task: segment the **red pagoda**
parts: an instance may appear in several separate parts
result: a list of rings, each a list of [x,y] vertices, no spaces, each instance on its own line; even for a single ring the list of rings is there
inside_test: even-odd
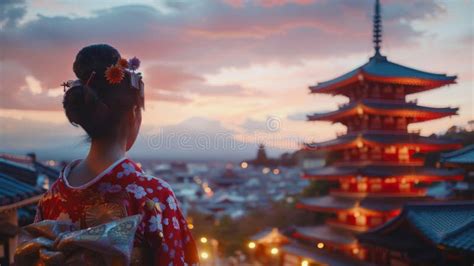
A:
[[[315,250],[336,252],[364,259],[367,252],[358,242],[355,236],[372,228],[383,224],[398,214],[403,204],[408,201],[426,199],[427,186],[433,182],[463,179],[462,175],[457,171],[425,167],[423,155],[430,152],[458,149],[460,145],[452,141],[435,137],[424,137],[415,132],[409,132],[407,126],[412,123],[422,122],[449,116],[456,115],[458,108],[437,108],[418,105],[416,101],[407,101],[405,96],[455,83],[457,77],[425,72],[394,63],[381,54],[382,31],[379,0],[376,0],[373,21],[373,38],[375,53],[364,65],[334,79],[310,87],[311,93],[320,93],[345,96],[350,100],[336,111],[308,115],[308,121],[329,121],[333,123],[341,123],[347,127],[347,133],[332,140],[319,143],[305,144],[305,149],[326,151],[336,160],[331,165],[304,173],[304,178],[317,181],[326,180],[338,183],[338,188],[331,191],[328,196],[302,199],[297,206],[312,211],[332,214],[325,224],[308,227],[297,227],[292,235],[300,241],[310,245]]]

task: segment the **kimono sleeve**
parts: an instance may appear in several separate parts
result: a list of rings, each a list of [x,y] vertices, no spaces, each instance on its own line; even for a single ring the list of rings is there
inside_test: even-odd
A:
[[[178,202],[174,194],[168,184],[160,179],[158,186],[158,190],[151,195],[151,202],[149,199],[145,209],[144,222],[146,223],[145,230],[145,238],[154,251],[154,257],[155,265],[197,265],[199,261],[196,246],[193,238],[187,226],[187,223],[179,207]]]

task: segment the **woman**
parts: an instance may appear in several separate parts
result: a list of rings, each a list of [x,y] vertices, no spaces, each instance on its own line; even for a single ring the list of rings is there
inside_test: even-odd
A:
[[[73,67],[78,80],[64,83],[66,91],[64,97],[63,106],[67,117],[71,124],[82,127],[89,136],[91,143],[89,153],[85,159],[73,161],[62,170],[58,179],[40,201],[37,210],[36,221],[47,220],[64,220],[69,221],[83,228],[94,226],[132,215],[140,214],[142,218],[135,237],[132,259],[136,264],[157,265],[191,265],[199,263],[194,241],[188,229],[186,221],[181,212],[176,198],[169,185],[161,179],[145,174],[136,163],[126,157],[126,152],[134,145],[141,123],[141,110],[144,106],[143,85],[140,74],[135,72],[139,65],[139,61],[136,57],[129,61],[122,59],[118,51],[109,45],[99,44],[83,48],[77,55]]]

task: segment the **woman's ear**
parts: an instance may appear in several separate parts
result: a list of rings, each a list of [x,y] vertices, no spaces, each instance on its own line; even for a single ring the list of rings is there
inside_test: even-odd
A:
[[[142,115],[140,106],[136,106],[138,105],[134,106],[133,111],[133,116],[134,120],[138,127],[140,127],[142,120]]]

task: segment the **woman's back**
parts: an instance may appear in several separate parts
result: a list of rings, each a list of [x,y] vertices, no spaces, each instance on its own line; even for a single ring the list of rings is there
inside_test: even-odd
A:
[[[142,221],[137,230],[132,257],[135,262],[155,259],[155,265],[182,265],[186,263],[190,265],[199,263],[194,241],[187,227],[187,223],[182,214],[177,201],[170,187],[165,181],[146,174],[131,160],[124,158],[114,163],[110,167],[87,183],[77,187],[72,186],[68,181],[68,175],[80,161],[75,161],[66,166],[61,173],[59,178],[51,187],[40,202],[38,206],[36,221],[47,220],[56,220],[72,222],[81,228],[86,228],[95,226],[125,217],[137,214],[142,215]]]

